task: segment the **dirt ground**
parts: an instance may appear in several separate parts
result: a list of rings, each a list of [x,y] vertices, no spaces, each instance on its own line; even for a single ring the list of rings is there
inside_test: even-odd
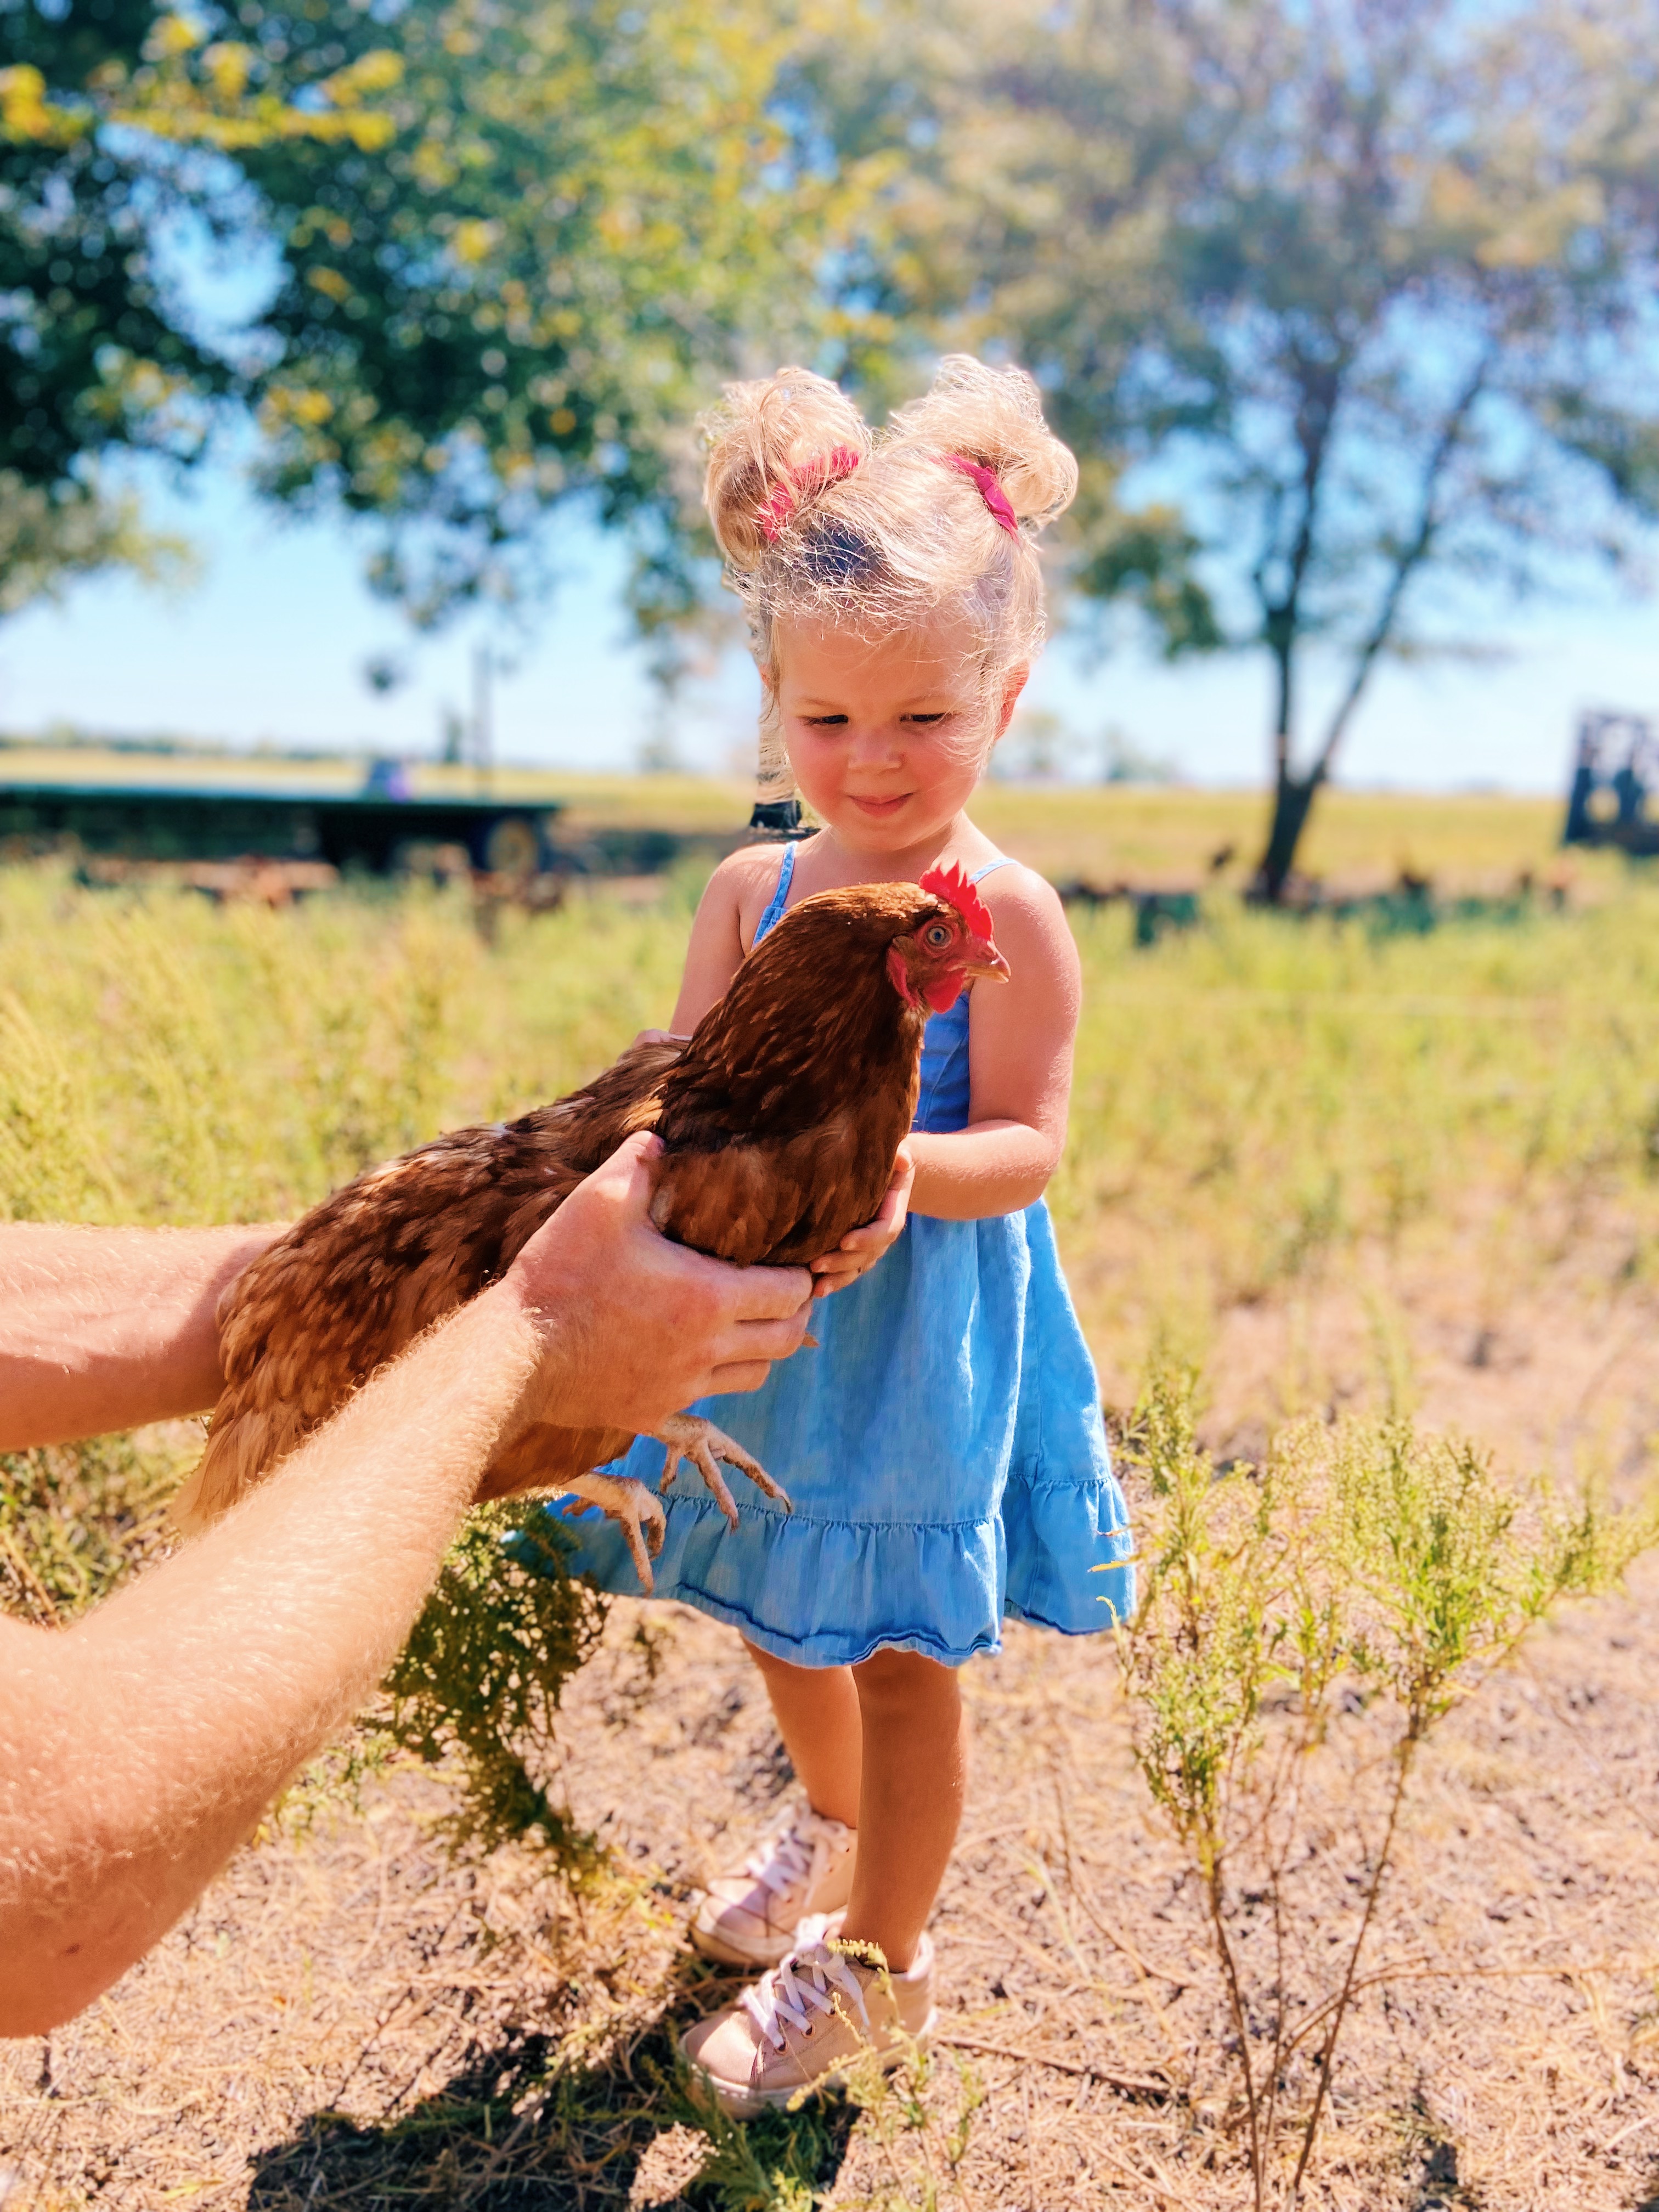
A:
[[[430,1840],[442,1789],[418,1775],[375,1786],[363,1815],[247,1849],[185,1925],[82,2020],[51,2039],[0,2046],[0,2202],[8,2212],[182,2205],[282,2212],[415,2203],[507,2208],[776,2207],[961,2204],[976,2212],[1069,2212],[1069,2207],[1227,2208],[1249,2201],[1225,2069],[1226,2018],[1194,1892],[1133,1772],[1112,1647],[1014,1629],[1000,1657],[968,1670],[976,1742],[970,1814],[935,1923],[944,1990],[943,2034],[929,2069],[865,2106],[843,2101],[711,2136],[674,2075],[672,2035],[732,1987],[688,1954],[680,1936],[695,1882],[732,1856],[790,1783],[760,1692],[732,1635],[682,1608],[619,1605],[569,1701],[563,1750],[572,1806],[611,1844],[617,1873],[590,1897],[572,1897],[515,1852],[458,1871]],[[1659,1560],[1649,1558],[1619,1595],[1568,1611],[1448,1721],[1425,1757],[1370,1958],[1375,1969],[1332,2078],[1332,2120],[1304,2203],[1362,2212],[1477,2206],[1488,2212],[1659,2212]],[[1357,1402],[1375,1385],[1380,1297],[1407,1347],[1422,1418],[1491,1441],[1507,1464],[1569,1469],[1591,1454],[1627,1489],[1643,1479],[1659,1413],[1659,1296],[1620,1264],[1620,1228],[1583,1224],[1555,1247],[1489,1234],[1479,1268],[1358,1267],[1282,1304],[1238,1309],[1218,1326],[1207,1430],[1218,1450],[1244,1453],[1297,1404]],[[1300,1888],[1304,1972],[1352,1925],[1360,1832],[1382,1778],[1364,1715],[1334,1741],[1310,1791]],[[1234,1934],[1247,1958],[1266,1940],[1245,1900]]]

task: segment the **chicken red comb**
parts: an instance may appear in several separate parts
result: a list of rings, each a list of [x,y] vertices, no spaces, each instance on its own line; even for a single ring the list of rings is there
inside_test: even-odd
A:
[[[983,940],[993,940],[993,921],[973,882],[957,864],[947,869],[935,867],[920,878],[920,887],[956,908],[971,934]]]

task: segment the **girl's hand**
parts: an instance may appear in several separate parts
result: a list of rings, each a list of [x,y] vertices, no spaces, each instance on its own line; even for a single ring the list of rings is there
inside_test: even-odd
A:
[[[633,1049],[644,1045],[689,1042],[689,1037],[666,1030],[656,1029],[646,1029],[637,1033],[629,1048]]]
[[[872,1222],[848,1234],[836,1250],[810,1263],[815,1279],[813,1297],[823,1298],[867,1273],[896,1240],[905,1226],[916,1167],[908,1146],[902,1143],[896,1156],[892,1176],[879,1211]]]

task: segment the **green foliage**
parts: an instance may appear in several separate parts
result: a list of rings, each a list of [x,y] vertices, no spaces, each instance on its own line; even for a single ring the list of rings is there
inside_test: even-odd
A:
[[[1304,926],[1217,903],[1206,927],[1130,959],[1127,916],[1073,917],[1084,955],[1087,1011],[1079,1035],[1068,1152],[1049,1195],[1068,1255],[1089,1253],[1078,1286],[1114,1373],[1108,1399],[1127,1400],[1143,1352],[1163,1322],[1205,1332],[1212,1311],[1303,1285],[1310,1288],[1356,1252],[1426,1256],[1459,1242],[1465,1274],[1519,1280],[1549,1265],[1586,1211],[1614,1206],[1630,1228],[1632,1267],[1644,1271],[1659,1216],[1644,1161],[1659,1044],[1651,892],[1639,887],[1571,918],[1536,911],[1440,930],[1433,938],[1372,939],[1358,924]]]
[[[184,540],[149,532],[142,525],[137,501],[130,495],[106,495],[87,481],[50,488],[32,483],[17,471],[0,471],[0,617],[42,599],[57,599],[74,580],[112,568],[121,568],[149,582],[180,582],[191,574],[191,554]]]
[[[164,1518],[167,1502],[187,1471],[191,1455],[180,1448],[149,1443],[141,1449],[131,1437],[117,1436],[0,1456],[0,1609],[46,1626],[60,1625],[101,1600],[138,1564],[161,1549],[168,1539]]]
[[[681,525],[689,418],[753,348],[811,349],[850,320],[821,309],[817,269],[861,183],[856,163],[824,165],[793,138],[782,73],[804,31],[799,12],[738,0],[489,6],[478,0],[418,0],[391,15],[345,0],[222,0],[181,13],[152,0],[120,0],[102,10],[12,9],[0,42],[0,289],[6,296],[0,464],[64,499],[86,495],[88,464],[112,447],[155,447],[186,460],[203,453],[215,403],[230,396],[252,405],[263,436],[258,481],[278,501],[338,505],[383,524],[371,576],[423,623],[477,595],[508,600],[543,581],[546,515],[570,496],[635,532],[643,614],[659,620],[696,596]],[[274,252],[280,280],[242,327],[204,338],[204,319],[156,274],[166,226],[184,216],[210,234],[223,256]]]
[[[1142,1603],[1119,1638],[1134,1719],[1137,1759],[1154,1801],[1197,1872],[1228,1999],[1258,2208],[1295,2201],[1317,2137],[1340,2033],[1356,1993],[1376,1899],[1390,1868],[1413,1765],[1428,1733],[1559,1601],[1606,1588],[1659,1533],[1654,1511],[1611,1514],[1589,1495],[1567,1506],[1542,1488],[1512,1490],[1467,1443],[1416,1435],[1405,1419],[1297,1423],[1275,1439],[1264,1464],[1217,1470],[1194,1440],[1194,1376],[1164,1363],[1151,1373],[1130,1449],[1151,1494],[1140,1526]],[[1306,1941],[1297,1875],[1322,1856],[1301,1822],[1302,1782],[1312,1759],[1338,1756],[1344,1711],[1369,1711],[1373,1725],[1360,1761],[1389,1774],[1381,1804],[1367,1808],[1362,1784],[1352,1797],[1364,1834],[1358,1923],[1327,1966]],[[1274,1939],[1255,1971],[1237,1924],[1246,1897],[1270,1916]],[[1302,2068],[1316,2042],[1312,2086]]]
[[[158,240],[185,210],[230,217],[224,194],[234,171],[182,157],[180,148],[198,142],[223,149],[268,137],[383,143],[386,125],[363,104],[373,86],[339,79],[311,85],[303,107],[287,100],[280,85],[248,88],[253,57],[236,44],[208,40],[205,22],[149,0],[100,0],[97,6],[53,7],[29,0],[0,15],[0,480],[48,495],[46,507],[28,513],[21,574],[39,574],[48,539],[59,556],[47,574],[135,556],[142,570],[155,557],[124,508],[99,501],[90,465],[112,448],[146,449],[187,461],[203,452],[212,404],[234,388],[233,364],[182,310],[157,261]],[[0,611],[24,589],[3,564],[15,547],[0,532]]]
[[[465,1526],[384,1687],[390,1707],[376,1732],[426,1764],[452,1765],[460,1787],[444,1832],[457,1851],[483,1854],[507,1842],[534,1842],[547,1850],[568,1875],[579,1879],[604,1863],[601,1848],[553,1804],[526,1761],[550,1751],[562,1686],[586,1658],[603,1628],[605,1605],[567,1569],[570,1549],[543,1511],[535,1506],[483,1508]]]
[[[973,345],[1002,345],[1042,375],[1053,420],[1085,459],[1070,581],[1080,593],[1138,605],[1170,651],[1226,645],[1264,652],[1277,684],[1271,732],[1280,805],[1261,873],[1276,897],[1291,867],[1307,808],[1382,656],[1464,649],[1492,594],[1558,574],[1565,558],[1627,564],[1640,550],[1632,520],[1652,512],[1659,427],[1641,365],[1643,315],[1656,280],[1650,164],[1655,100],[1647,27],[1638,14],[1528,6],[1473,11],[1453,0],[1146,6],[1123,0],[1075,9],[1004,4],[893,11],[882,46],[824,73],[824,104],[849,146],[877,140],[915,149],[871,216],[866,246],[889,316]],[[1315,723],[1307,696],[1310,651],[1339,678]],[[1125,470],[1151,464],[1127,495]]]
[[[0,325],[0,471],[61,499],[82,491],[82,461],[112,445],[156,446],[181,455],[198,447],[205,423],[180,401],[224,391],[229,374],[171,315],[151,252],[155,202],[170,198],[152,149],[132,139],[110,143],[98,130],[98,85],[128,81],[141,67],[156,13],[150,0],[113,0],[100,11],[20,6],[0,15],[0,289],[7,303]]]
[[[536,574],[539,520],[557,501],[580,493],[635,531],[648,601],[685,604],[678,523],[690,419],[749,348],[813,344],[815,271],[848,183],[803,164],[776,97],[780,73],[799,33],[795,14],[737,0],[572,6],[558,0],[505,10],[469,0],[422,1],[398,17],[394,141],[374,155],[289,139],[250,150],[242,161],[284,260],[283,283],[262,321],[276,345],[252,388],[267,441],[261,480],[283,501],[333,499],[386,524],[374,576],[424,622],[474,594],[510,599]],[[314,31],[305,11],[265,3],[240,9],[258,47],[284,52],[288,76],[305,82],[386,36],[373,17],[337,0]]]
[[[805,2101],[799,2112],[780,2112],[744,2124],[727,2117],[710,2099],[697,2096],[688,2085],[681,2085],[680,2098],[685,2121],[708,2136],[712,2148],[684,2196],[701,2212],[813,2212],[826,2170],[832,2173],[847,2127],[846,2118],[817,2099]]]
[[[507,921],[495,954],[481,946],[464,897],[368,890],[277,915],[246,908],[220,912],[191,898],[84,893],[52,869],[0,876],[0,1217],[152,1222],[269,1219],[301,1210],[363,1167],[466,1121],[495,1119],[569,1090],[605,1063],[671,999],[685,925],[610,909]]]
[[[1659,1200],[1650,1146],[1659,1048],[1659,936],[1653,895],[1635,890],[1579,915],[1534,914],[1392,939],[1221,908],[1206,929],[1134,955],[1122,915],[1076,918],[1087,985],[1068,1157],[1052,1194],[1066,1255],[1119,1402],[1132,1386],[1112,1375],[1164,1321],[1204,1336],[1203,1308],[1296,1289],[1361,1246],[1409,1254],[1469,1236],[1480,1266],[1513,1272],[1504,1224],[1516,1224],[1522,1261],[1589,1207],[1617,1206],[1638,1271],[1659,1251]],[[481,945],[465,902],[416,890],[349,891],[282,913],[215,908],[178,893],[91,893],[49,866],[0,872],[0,1217],[173,1222],[289,1215],[359,1169],[451,1126],[510,1113],[574,1087],[672,1005],[690,903],[645,915],[593,899],[549,917],[507,916],[495,945]],[[1170,1676],[1154,1764],[1167,1802],[1194,1808],[1194,1838],[1223,1832],[1241,1759],[1279,1729],[1283,1667],[1343,1666],[1345,1684],[1385,1704],[1420,1648],[1425,1714],[1459,1641],[1484,1650],[1508,1620],[1603,1571],[1601,1522],[1524,1500],[1508,1531],[1481,1517],[1503,1497],[1478,1464],[1367,1431],[1351,1451],[1323,1431],[1278,1451],[1259,1480],[1191,1480],[1155,1510],[1188,1516],[1188,1555],[1203,1574],[1213,1674]],[[564,1668],[580,1653],[586,1601],[559,1580],[499,1583],[508,1635],[554,1662],[468,1686],[495,1539],[475,1532],[445,1584],[455,1620],[430,1620],[402,1738],[380,1737],[382,1753],[448,1746],[458,1778],[495,1727],[469,1698],[494,1698],[507,1745],[494,1831],[513,1813],[514,1761],[532,1776]],[[57,1608],[71,1612],[106,1589],[131,1549],[144,1554],[183,1462],[113,1443],[11,1464],[4,1530]],[[1217,1582],[1211,1561],[1242,1545],[1263,1570],[1321,1498],[1321,1547],[1295,1553],[1309,1609],[1292,1646],[1272,1640],[1245,1583]],[[1173,1400],[1152,1418],[1148,1458],[1168,1482],[1188,1463]],[[1318,1606],[1316,1561],[1346,1577],[1339,1620]],[[1495,1549],[1540,1578],[1537,1589],[1482,1569]],[[24,1576],[8,1569],[4,1602],[42,1611]]]

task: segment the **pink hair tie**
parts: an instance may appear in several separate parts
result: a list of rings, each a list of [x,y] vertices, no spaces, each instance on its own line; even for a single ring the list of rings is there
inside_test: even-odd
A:
[[[1018,520],[995,474],[991,469],[960,454],[942,455],[945,464],[971,479],[976,486],[989,513],[999,526],[1012,535],[1018,535]]]
[[[789,471],[786,478],[758,510],[757,519],[763,534],[769,543],[777,543],[803,495],[820,492],[850,476],[860,464],[861,456],[854,448],[838,447]]]

